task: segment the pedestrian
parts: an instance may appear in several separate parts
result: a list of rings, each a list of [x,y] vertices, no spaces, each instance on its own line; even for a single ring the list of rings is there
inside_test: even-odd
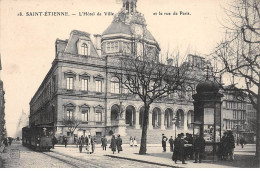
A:
[[[227,132],[224,132],[224,133],[221,139],[220,144],[220,149],[219,147],[220,152],[220,156],[221,160],[226,160],[228,157],[228,147],[227,149],[228,145]]]
[[[58,142],[57,137],[56,139],[55,135],[53,135],[52,140],[52,149],[54,149],[55,144],[59,143]]]
[[[92,137],[91,139],[91,135],[88,135],[88,137],[86,137],[86,145],[87,153],[91,154],[94,153],[94,142]],[[91,148],[91,152],[89,152],[90,150]]]
[[[180,149],[180,143],[181,135],[179,134],[178,134],[176,139],[175,137],[174,144],[174,148],[172,158],[173,162],[174,160],[176,164],[177,162],[177,160],[180,159],[180,153],[179,155]]]
[[[193,143],[193,139],[192,134],[186,133],[186,137],[184,138],[187,142],[187,144],[190,144],[188,146],[184,148],[185,152],[185,160],[188,156],[190,160],[191,159],[193,158],[193,149],[192,145]]]
[[[228,155],[232,161],[233,159],[234,161],[234,155],[235,141],[232,131],[228,131],[227,138],[227,142],[228,146],[227,147],[228,151]]]
[[[242,137],[241,136],[240,141],[241,147],[243,148],[246,143],[245,139]]]
[[[10,147],[12,143],[12,141],[13,139],[10,137],[8,137],[8,142]]]
[[[90,154],[94,153],[95,149],[95,145],[96,141],[95,135],[92,139],[91,137],[91,145],[92,153]]]
[[[111,142],[111,146],[110,144],[111,150],[113,151],[113,155],[116,150],[117,145],[115,137],[115,135],[112,135]]]
[[[131,147],[133,147],[134,141],[131,135],[130,137],[130,142],[129,143]]]
[[[175,156],[174,154],[175,163],[177,163],[177,161],[179,158],[182,162],[182,164],[186,164],[185,162],[185,158],[184,154],[185,156],[184,149],[184,144],[188,143],[186,142],[188,141],[184,140],[184,134],[182,133],[180,134],[178,134],[178,138],[175,140],[174,144],[174,148]]]
[[[103,135],[105,136],[101,138],[101,141],[103,149],[104,150],[106,151],[107,141],[107,139],[105,135]]]
[[[3,142],[6,148],[7,146],[8,148],[8,139],[6,138],[4,138]]]
[[[203,162],[202,161],[203,154],[205,149],[205,141],[202,135],[199,136],[199,137],[195,139],[193,146],[194,146],[195,156],[195,162],[193,163],[197,163],[199,158],[199,163]]]
[[[63,142],[64,140],[65,149],[67,147],[67,143],[68,141],[66,137],[65,136]]]
[[[118,153],[121,151],[123,151],[122,148],[122,138],[121,140],[120,136],[119,134],[116,140],[116,142]]]
[[[135,147],[139,146],[137,144],[137,138],[135,137],[134,136],[133,143]]]
[[[162,142],[163,152],[166,152],[166,143],[168,139],[163,133],[162,136]]]
[[[83,136],[78,139],[79,152],[82,153],[82,149],[84,145],[84,137]]]
[[[169,140],[170,146],[170,151],[173,152],[173,148],[174,142],[172,135]]]

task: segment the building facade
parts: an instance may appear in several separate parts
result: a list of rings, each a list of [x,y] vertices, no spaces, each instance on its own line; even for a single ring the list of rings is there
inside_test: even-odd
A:
[[[142,14],[136,10],[136,0],[124,0],[122,9],[116,14],[112,23],[101,35],[94,35],[95,38],[94,43],[90,38],[90,34],[86,32],[75,30],[71,32],[69,39],[65,40],[57,39],[55,44],[56,48],[55,58],[49,71],[30,102],[30,111],[29,126],[42,125],[52,125],[57,136],[69,136],[71,133],[71,127],[77,127],[73,133],[76,136],[86,135],[90,134],[99,137],[102,135],[108,135],[112,133],[119,133],[123,136],[127,136],[140,134],[142,122],[142,115],[144,110],[142,102],[137,96],[129,93],[119,82],[114,76],[113,73],[118,66],[116,61],[123,56],[138,56],[144,49],[148,51],[147,55],[150,59],[158,61],[160,50],[159,44],[147,29],[145,20]],[[189,55],[189,60],[191,64],[191,71],[193,78],[185,86],[185,92],[175,92],[153,103],[150,109],[149,124],[149,129],[160,134],[162,131],[172,135],[175,127],[172,121],[176,116],[178,122],[176,126],[179,132],[192,132],[193,110],[192,95],[198,82],[203,79],[204,67],[207,63],[204,58],[194,55]],[[66,125],[68,120],[73,121],[74,125]],[[118,115],[122,113],[122,118]]]
[[[90,40],[90,34],[82,31],[73,30],[67,40],[63,40],[57,39],[55,43],[55,58],[49,71],[38,89],[30,101],[30,107],[29,126],[46,125],[53,126],[53,130],[57,137],[70,136],[76,137],[89,135],[96,136],[98,140],[102,135],[119,134],[128,141],[130,136],[141,137],[142,119],[144,111],[143,103],[137,95],[132,94],[120,84],[119,80],[114,76],[114,72],[119,68],[118,63],[119,59],[123,57],[142,57],[145,49],[147,59],[152,60],[159,61],[160,46],[147,28],[147,24],[143,15],[137,11],[136,7],[137,0],[123,0],[123,6],[119,12],[114,16],[114,19],[102,35],[94,34],[95,41]],[[205,80],[205,68],[212,65],[206,59],[197,55],[188,55],[189,69],[190,78],[183,87],[183,91],[177,91],[157,100],[151,105],[149,113],[148,139],[148,143],[160,143],[161,134],[164,133],[168,136],[172,136],[176,133],[192,133],[193,130],[192,125],[194,117],[194,109],[192,96],[198,83]],[[221,114],[223,131],[228,130],[235,132],[238,138],[240,133],[246,130],[246,103],[237,100],[232,92],[226,91],[224,95]],[[168,59],[168,65],[173,65],[173,59]],[[175,118],[176,122],[172,122]]]
[[[1,54],[0,57],[0,146],[3,144],[1,144],[3,139],[7,136],[6,128],[5,113],[5,96],[4,98],[5,92],[3,86],[3,82],[1,78],[1,72],[2,68],[1,61]]]

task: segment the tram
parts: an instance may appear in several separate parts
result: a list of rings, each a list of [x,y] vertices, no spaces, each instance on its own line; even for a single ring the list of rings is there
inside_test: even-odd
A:
[[[52,147],[52,137],[51,132],[52,134],[53,127],[45,125],[46,126],[42,125],[42,126],[27,127],[23,127],[22,130],[22,145],[25,146],[29,147],[35,150],[36,151],[50,151],[50,150]]]

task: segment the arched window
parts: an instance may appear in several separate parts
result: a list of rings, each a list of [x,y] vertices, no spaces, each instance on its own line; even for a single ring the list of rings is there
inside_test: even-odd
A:
[[[120,93],[120,89],[119,82],[118,78],[114,77],[112,77],[111,82],[111,93],[114,93],[119,94]]]
[[[86,45],[85,43],[81,45],[81,55],[86,55],[87,57],[88,53],[88,48],[87,43]]]

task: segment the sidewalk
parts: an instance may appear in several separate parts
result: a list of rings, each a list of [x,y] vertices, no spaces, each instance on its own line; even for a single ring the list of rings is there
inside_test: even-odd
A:
[[[97,144],[95,150],[94,154],[91,154],[91,156],[106,156],[110,157],[123,159],[131,161],[146,162],[144,163],[154,164],[167,167],[190,168],[223,168],[246,167],[251,167],[253,166],[249,163],[254,155],[254,146],[248,145],[243,149],[240,149],[240,147],[237,147],[237,152],[235,152],[235,161],[203,161],[203,163],[194,163],[193,164],[194,160],[189,160],[185,162],[188,164],[181,164],[181,161],[178,161],[176,165],[171,159],[172,152],[162,152],[162,148],[160,144],[151,144],[147,145],[147,155],[138,155],[139,147],[131,147],[127,144],[123,144],[123,151],[118,154],[118,153],[113,154],[110,148],[107,147],[107,151],[103,151],[100,144]],[[84,150],[83,153],[79,153],[79,151],[76,145],[70,145],[65,148],[64,145],[58,145],[51,151],[58,153],[63,154],[77,158],[82,158],[88,155]],[[168,149],[169,151],[169,146]]]

